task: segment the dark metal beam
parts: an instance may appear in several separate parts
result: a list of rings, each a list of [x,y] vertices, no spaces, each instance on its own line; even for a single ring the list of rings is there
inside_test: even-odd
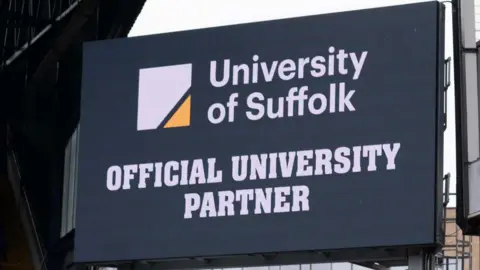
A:
[[[77,2],[71,6],[63,13],[55,19],[53,23],[48,25],[29,41],[27,42],[17,51],[8,59],[5,62],[5,66],[7,66],[14,62],[17,59],[24,53],[29,49],[36,44],[36,42],[48,33],[52,29],[53,29],[54,24],[60,21],[72,12],[76,7],[78,2]]]
[[[78,34],[83,26],[95,12],[98,2],[98,0],[85,0],[80,3],[80,5],[76,8],[75,12],[69,22],[54,43],[53,47],[52,47],[43,60],[37,68],[33,76],[33,82],[39,82],[56,64],[60,58],[65,52]]]

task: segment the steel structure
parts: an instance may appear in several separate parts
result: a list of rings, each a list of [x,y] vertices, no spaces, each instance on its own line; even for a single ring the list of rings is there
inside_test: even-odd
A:
[[[22,222],[28,237],[38,248],[30,248],[30,252],[36,253],[37,260],[33,259],[34,269],[65,269],[66,251],[72,249],[73,231],[65,237],[60,236],[62,213],[63,173],[63,159],[65,146],[78,122],[79,114],[82,46],[85,41],[100,40],[126,36],[144,5],[145,0],[0,0],[0,39],[3,43],[0,52],[0,140],[0,175],[7,175],[16,197],[15,205],[27,216]]]
[[[444,227],[446,228],[445,243],[444,247],[441,254],[443,268],[446,270],[455,270],[459,269],[466,270],[470,270],[477,269],[473,266],[472,255],[473,251],[472,240],[472,236],[468,236],[464,235],[460,229],[456,224],[456,219],[455,215],[447,215],[444,219]],[[451,212],[455,211],[454,207],[446,210],[446,214],[449,210]]]
[[[15,60],[38,40],[52,29],[53,24],[61,20],[78,6],[79,1],[69,0],[67,2],[58,0],[37,1],[31,0],[23,0],[21,1],[2,1],[0,8],[0,14],[4,19],[3,31],[1,35],[3,42],[3,49],[0,54],[2,62],[2,68],[11,64]]]
[[[0,7],[0,26],[2,30],[0,36],[4,42],[0,57],[0,82],[5,90],[9,106],[9,121],[12,126],[21,122],[28,127],[22,133],[29,134],[32,129],[38,129],[41,124],[36,121],[40,104],[38,98],[51,101],[58,93],[62,79],[69,76],[80,76],[80,59],[82,42],[86,41],[126,36],[140,10],[145,0],[126,1],[72,0],[1,0]],[[79,111],[69,113],[71,127],[77,120]],[[72,92],[80,85],[79,78],[70,81]],[[59,114],[54,113],[45,117],[52,119]],[[74,128],[68,128],[64,136],[72,132]],[[21,106],[22,110],[18,111]]]

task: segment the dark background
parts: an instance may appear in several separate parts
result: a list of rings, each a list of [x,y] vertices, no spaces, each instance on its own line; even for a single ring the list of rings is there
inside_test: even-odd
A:
[[[77,262],[162,259],[171,258],[385,246],[430,244],[435,242],[435,224],[437,127],[438,61],[437,41],[438,3],[433,2],[395,7],[273,21],[86,44],[84,57],[79,173],[77,198],[75,254]],[[385,171],[385,156],[377,159],[378,172],[366,172],[367,160],[363,160],[362,173],[233,183],[230,178],[230,157],[234,155],[387,143],[402,142],[394,171]],[[209,82],[210,60],[231,59],[232,63],[251,63],[252,55],[258,54],[261,61],[293,59],[318,55],[327,56],[329,46],[359,53],[365,50],[369,52],[359,80],[352,81],[353,67],[348,75],[314,79],[307,75],[303,80],[260,82],[254,85],[213,88]],[[290,87],[308,85],[311,92],[323,92],[328,96],[329,83],[346,81],[347,90],[356,89],[352,102],[357,110],[350,112],[288,118],[280,120],[246,121],[242,114],[244,107],[237,107],[236,122],[211,125],[206,118],[207,107],[213,103],[223,101],[233,92],[239,92],[241,98],[259,90],[266,96],[286,96]],[[193,63],[192,104],[192,124],[189,128],[163,129],[138,132],[136,127],[138,84],[138,69],[184,63]],[[184,219],[184,193],[282,186],[286,185],[308,185],[310,189],[310,211],[280,214]],[[225,174],[223,184],[162,188],[136,189],[134,181],[132,190],[109,192],[106,187],[106,173],[108,166],[209,157],[216,157]]]

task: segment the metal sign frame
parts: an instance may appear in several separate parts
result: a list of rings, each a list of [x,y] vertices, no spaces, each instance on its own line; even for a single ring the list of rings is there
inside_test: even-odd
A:
[[[443,200],[442,180],[443,174],[443,136],[445,121],[444,93],[445,95],[444,70],[444,8],[443,4],[435,2],[437,10],[436,36],[438,40],[436,50],[436,99],[435,116],[436,120],[435,127],[435,170],[434,189],[435,199],[432,216],[435,226],[432,237],[433,241],[429,243],[412,246],[379,247],[371,248],[355,248],[351,249],[312,251],[252,254],[232,256],[191,258],[185,258],[157,261],[148,261],[145,267],[155,266],[161,269],[198,268],[210,268],[244,266],[276,265],[341,261],[362,262],[382,262],[388,266],[405,265],[410,256],[419,256],[425,253],[425,249],[434,250],[441,244],[443,237],[441,228]],[[116,261],[108,264],[130,265],[130,262]],[[141,270],[144,266],[140,261],[133,264]]]

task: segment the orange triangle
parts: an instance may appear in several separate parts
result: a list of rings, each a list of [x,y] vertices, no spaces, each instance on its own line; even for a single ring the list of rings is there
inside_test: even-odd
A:
[[[168,121],[165,125],[164,128],[185,127],[190,125],[191,102],[191,95],[189,95],[179,108],[176,111]]]

